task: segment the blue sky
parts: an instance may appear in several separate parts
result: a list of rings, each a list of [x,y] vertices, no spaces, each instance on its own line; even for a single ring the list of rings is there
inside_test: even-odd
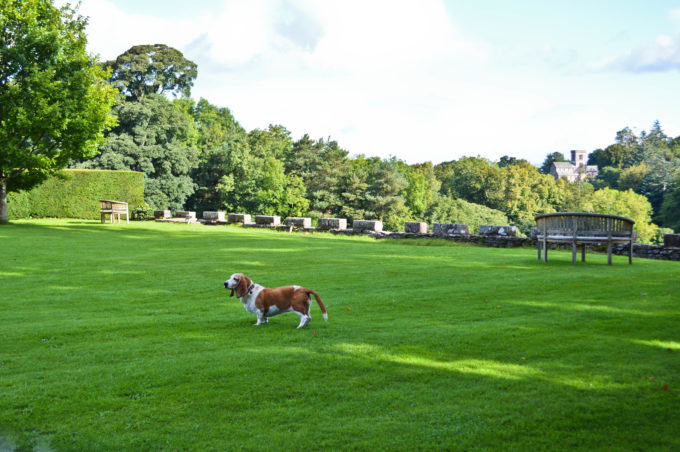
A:
[[[495,160],[506,154],[540,164],[548,153],[583,149],[589,151],[612,144],[616,131],[628,126],[639,133],[658,119],[667,135],[680,136],[680,73],[680,3],[667,1],[519,1],[481,0],[476,2],[428,0],[239,0],[179,1],[83,0],[80,13],[91,18],[88,28],[89,50],[104,59],[112,59],[135,44],[163,43],[177,48],[198,65],[199,73],[191,96],[228,108],[246,129],[266,128],[269,123],[285,125],[295,140],[307,132],[312,138],[331,137],[352,154],[387,157],[393,155],[410,163],[447,161],[466,155],[479,155]]]

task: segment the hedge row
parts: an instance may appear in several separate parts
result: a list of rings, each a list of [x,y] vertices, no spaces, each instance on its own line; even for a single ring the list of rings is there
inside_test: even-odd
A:
[[[124,171],[92,170],[62,170],[61,172],[29,191],[8,194],[8,214],[10,219],[55,217],[54,218],[100,219],[100,209],[99,200],[104,199],[128,202],[130,214],[134,212],[137,207],[144,204],[144,174],[140,172]]]

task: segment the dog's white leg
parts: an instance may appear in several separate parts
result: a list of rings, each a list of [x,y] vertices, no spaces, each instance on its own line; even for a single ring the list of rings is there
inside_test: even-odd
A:
[[[307,325],[311,319],[311,317],[297,311],[292,311],[295,312],[300,318],[300,323],[297,328],[301,328]]]
[[[258,326],[264,323],[267,323],[268,319],[266,317],[262,312],[258,310],[257,315],[257,323],[253,325]]]

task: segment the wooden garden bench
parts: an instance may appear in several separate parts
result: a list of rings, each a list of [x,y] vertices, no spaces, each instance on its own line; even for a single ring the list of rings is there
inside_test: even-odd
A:
[[[128,203],[119,201],[105,200],[100,200],[101,223],[105,222],[106,215],[110,215],[110,222],[114,224],[114,218],[117,214],[118,222],[120,224],[120,215],[125,213],[127,225],[129,222],[129,218]]]
[[[629,264],[632,264],[632,249],[636,238],[636,234],[633,228],[635,222],[629,218],[614,215],[578,212],[561,212],[536,215],[535,219],[538,231],[537,238],[538,258],[546,262],[548,253],[548,243],[572,243],[572,264],[576,264],[576,254],[577,246],[581,245],[582,259],[585,263],[586,245],[607,245],[608,264],[612,265],[612,248],[614,244],[624,244],[628,245]]]

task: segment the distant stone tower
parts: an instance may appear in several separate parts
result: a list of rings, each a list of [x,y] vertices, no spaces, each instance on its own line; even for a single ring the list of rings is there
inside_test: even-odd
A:
[[[587,166],[587,152],[580,150],[571,150],[571,163],[578,169]]]

